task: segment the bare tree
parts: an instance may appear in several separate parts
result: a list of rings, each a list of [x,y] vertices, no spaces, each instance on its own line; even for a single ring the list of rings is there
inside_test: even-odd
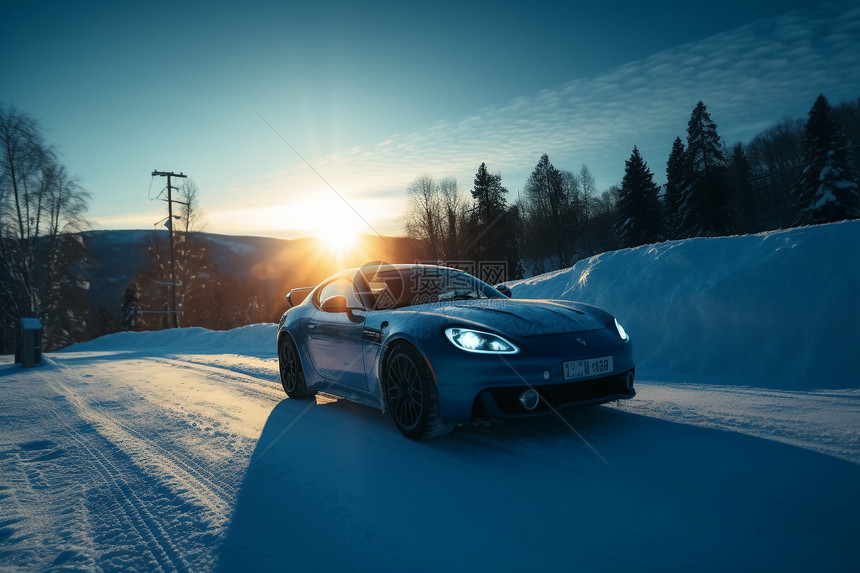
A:
[[[801,170],[803,163],[802,143],[804,123],[798,119],[786,119],[755,136],[745,149],[751,170],[750,183],[754,184],[763,211],[760,216],[762,222],[758,230],[772,229],[789,226],[794,220],[790,190]]]
[[[48,153],[42,136],[35,121],[14,109],[0,111],[0,143],[3,155],[2,170],[0,177],[0,230],[2,234],[2,251],[4,304],[1,308],[8,319],[13,320],[20,316],[35,316],[36,302],[33,281],[31,249],[31,218],[29,212],[31,197],[30,189],[39,188],[38,179]]]
[[[599,197],[592,198],[590,213],[593,254],[620,248],[619,238],[612,223],[618,218],[618,199],[620,188],[612,185],[608,190],[602,192]]]
[[[193,308],[193,303],[207,286],[207,279],[211,277],[212,265],[208,258],[204,244],[198,234],[205,229],[204,214],[199,204],[199,190],[195,181],[188,179],[179,190],[179,205],[178,216],[179,228],[174,228],[176,247],[176,282],[178,306],[182,313],[183,321],[187,327],[200,321],[206,313],[204,309]]]
[[[49,349],[69,343],[85,328],[88,313],[83,295],[86,284],[77,270],[86,258],[86,251],[79,232],[88,226],[85,216],[89,196],[58,161],[56,154],[46,143],[39,126],[33,119],[13,108],[0,108],[0,300],[0,318],[3,322],[3,329],[8,332],[17,318],[26,316],[40,318],[45,329],[44,346]]]
[[[425,175],[421,175],[408,186],[407,191],[409,198],[405,226],[407,235],[425,246],[425,256],[431,259],[441,259],[443,254],[441,248],[441,238],[443,219],[443,209],[438,186],[432,177]]]
[[[578,175],[579,187],[581,193],[583,226],[584,245],[586,256],[590,256],[595,253],[594,246],[592,224],[595,207],[595,202],[597,198],[597,189],[595,179],[586,165],[583,165]]]
[[[570,199],[567,194],[569,187],[565,186],[563,173],[552,165],[547,154],[543,154],[525,184],[524,191],[527,201],[526,213],[530,228],[530,244],[533,248],[531,254],[534,261],[533,266],[537,272],[543,269],[543,259],[555,259],[553,266],[566,266],[569,262],[567,228],[565,219],[570,209]]]
[[[442,212],[442,247],[444,259],[450,261],[461,260],[464,255],[464,243],[466,211],[466,204],[460,191],[456,178],[441,178],[438,183],[438,189]]]
[[[187,179],[179,190],[179,196],[180,206],[178,210],[178,215],[183,233],[198,232],[205,230],[206,225],[203,219],[205,215],[199,204],[199,188],[194,180]]]
[[[139,303],[144,315],[136,320],[140,328],[156,328],[165,322],[163,313],[169,310],[168,298],[172,287],[176,289],[177,310],[182,311],[174,324],[185,326],[201,325],[209,319],[210,310],[194,303],[199,302],[213,275],[213,265],[207,255],[204,241],[198,235],[205,227],[204,214],[199,204],[199,189],[196,183],[189,178],[179,189],[175,199],[176,205],[174,219],[166,221],[164,225],[174,236],[174,246],[173,261],[170,260],[169,242],[165,232],[154,231],[151,235],[146,255],[150,258],[150,263],[133,282],[140,289]]]

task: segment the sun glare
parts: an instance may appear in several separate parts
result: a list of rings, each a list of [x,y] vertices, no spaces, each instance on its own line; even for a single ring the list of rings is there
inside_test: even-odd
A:
[[[367,223],[353,212],[337,205],[326,204],[309,199],[305,200],[261,210],[252,210],[240,213],[234,212],[230,213],[230,219],[224,219],[224,226],[240,218],[245,221],[253,221],[259,229],[279,229],[290,235],[290,238],[313,237],[317,245],[319,261],[312,261],[321,264],[346,264],[352,262],[356,257],[361,258],[364,245],[363,238],[369,228]]]
[[[356,247],[358,239],[358,232],[349,226],[332,224],[334,225],[319,232],[319,237],[329,251],[334,254],[341,255],[346,255]]]
[[[360,247],[360,241],[361,233],[365,231],[365,223],[353,212],[338,205],[327,209],[322,213],[316,213],[312,220],[316,228],[315,234],[328,257],[336,259],[339,263],[344,263],[353,256]]]

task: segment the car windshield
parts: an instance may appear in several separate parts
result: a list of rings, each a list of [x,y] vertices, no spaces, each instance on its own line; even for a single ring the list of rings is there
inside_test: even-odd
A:
[[[506,298],[499,291],[468,273],[448,268],[424,266],[399,269],[388,268],[372,270],[364,274],[375,300],[374,309],[390,309],[423,304],[463,300],[495,298]]]

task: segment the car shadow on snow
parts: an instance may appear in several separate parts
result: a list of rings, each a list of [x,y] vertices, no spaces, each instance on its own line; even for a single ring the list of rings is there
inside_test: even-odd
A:
[[[242,482],[232,517],[219,550],[217,570],[316,570],[395,571],[494,570],[602,568],[736,570],[848,569],[860,556],[852,541],[860,515],[860,507],[853,492],[860,479],[860,466],[783,444],[734,433],[667,422],[605,406],[565,411],[560,415],[464,427],[444,438],[416,443],[402,437],[390,419],[374,410],[342,401],[323,403],[285,399],[273,407]]]

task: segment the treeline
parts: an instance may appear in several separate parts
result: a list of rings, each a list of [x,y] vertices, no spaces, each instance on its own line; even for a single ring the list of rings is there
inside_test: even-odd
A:
[[[799,225],[860,218],[858,175],[860,168],[860,102],[832,107],[823,95],[817,98],[805,120],[785,120],[761,132],[748,143],[726,147],[704,103],[699,101],[691,113],[685,140],[677,136],[665,164],[666,183],[661,186],[654,183],[654,173],[634,145],[621,183],[599,193],[587,165],[576,172],[556,168],[544,153],[523,187],[519,199],[510,203],[499,173],[490,174],[485,163],[480,164],[471,191],[471,200],[459,193],[457,182],[449,178],[437,181],[422,175],[408,187],[409,204],[404,231],[423,246],[425,258],[447,262],[504,261],[509,279],[566,267],[583,258],[608,250],[631,247],[672,239],[751,233]]]

